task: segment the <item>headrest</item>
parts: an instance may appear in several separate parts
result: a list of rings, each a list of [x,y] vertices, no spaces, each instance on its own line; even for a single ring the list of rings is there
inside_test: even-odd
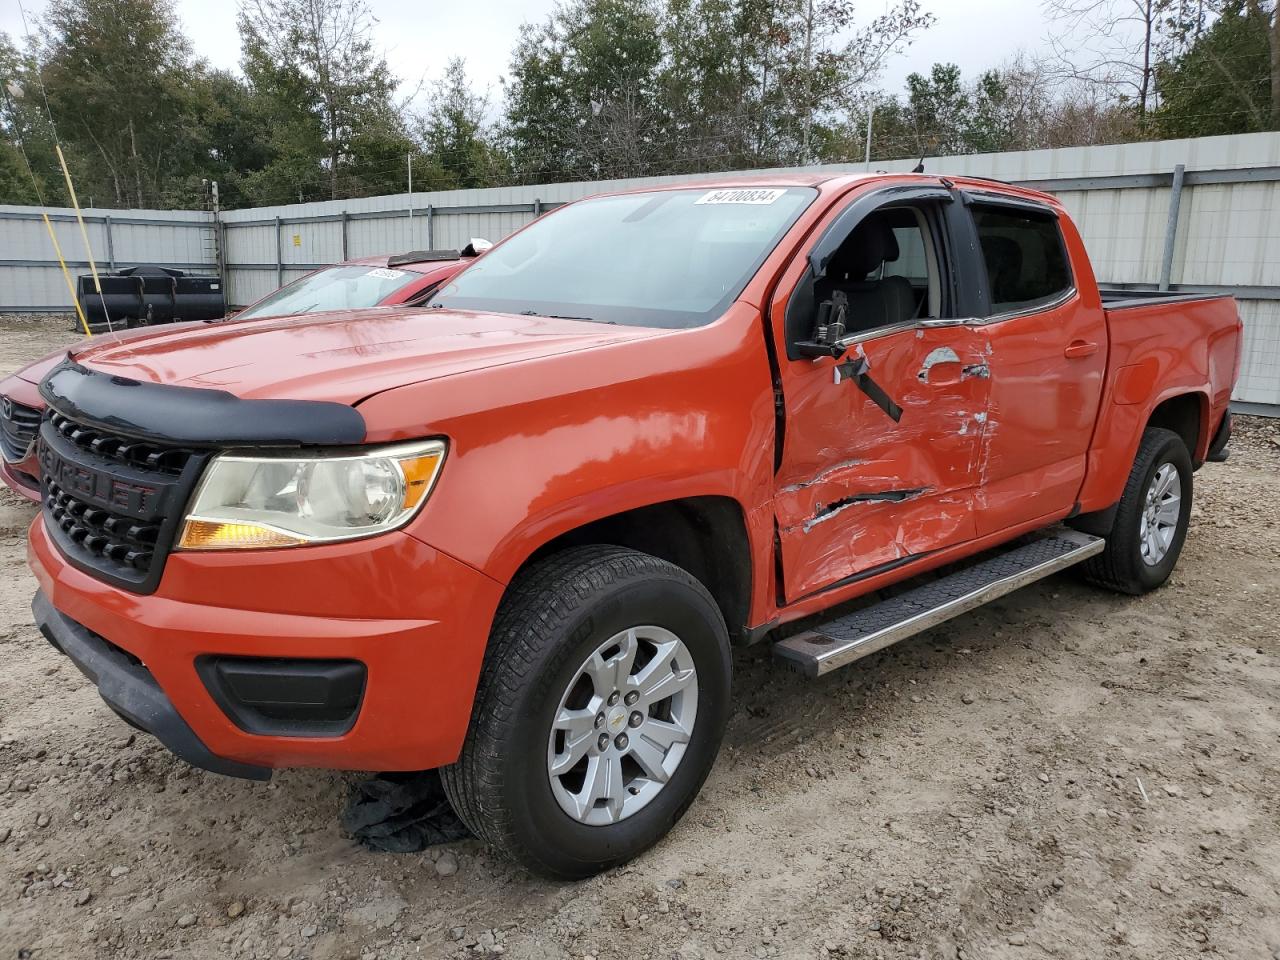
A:
[[[860,223],[836,252],[828,267],[828,276],[848,277],[853,280],[862,280],[884,262],[895,262],[901,254],[894,233],[886,221],[879,217],[872,215]]]

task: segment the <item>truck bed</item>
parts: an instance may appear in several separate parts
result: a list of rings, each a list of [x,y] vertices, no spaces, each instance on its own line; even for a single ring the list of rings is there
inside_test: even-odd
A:
[[[1228,295],[1204,292],[1169,291],[1117,288],[1108,288],[1099,286],[1103,307],[1109,311],[1156,305],[1168,305],[1178,303],[1186,303],[1217,299],[1230,299]]]

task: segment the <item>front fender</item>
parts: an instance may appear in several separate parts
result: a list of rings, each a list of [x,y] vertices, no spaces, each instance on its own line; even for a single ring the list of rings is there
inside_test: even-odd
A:
[[[721,496],[737,500],[751,528],[768,524],[762,509],[770,497],[774,420],[771,382],[758,310],[740,302],[715,323],[698,329],[665,331],[649,338],[479,370],[408,386],[376,396],[359,405],[373,440],[438,435],[448,438],[449,450],[436,490],[407,532],[505,584],[541,545],[575,528],[627,510],[684,497]],[[769,534],[752,529],[752,543]],[[431,411],[419,419],[413,411]]]

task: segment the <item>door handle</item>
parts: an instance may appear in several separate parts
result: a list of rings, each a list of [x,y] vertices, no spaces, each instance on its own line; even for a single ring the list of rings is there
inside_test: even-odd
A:
[[[1083,340],[1075,340],[1064,349],[1064,356],[1069,359],[1076,359],[1085,358],[1090,356],[1097,352],[1098,347],[1097,343]]]

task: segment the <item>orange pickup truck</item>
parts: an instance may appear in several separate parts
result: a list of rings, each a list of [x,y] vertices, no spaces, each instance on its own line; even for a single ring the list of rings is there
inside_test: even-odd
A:
[[[1187,531],[1195,469],[1226,454],[1242,327],[1229,298],[1101,296],[1077,229],[1054,197],[975,177],[810,174],[671,185],[582,200],[540,218],[461,272],[423,307],[226,323],[113,344],[107,337],[77,348],[40,384],[48,411],[37,440],[43,507],[29,535],[37,620],[45,636],[94,680],[108,705],[196,766],[257,779],[282,766],[409,771],[436,767],[459,816],[484,840],[546,875],[580,878],[626,860],[659,839],[685,811],[711,769],[730,710],[732,645],[770,643],[781,663],[815,677],[1074,563],[1096,584],[1134,594],[1158,588],[1171,573]]]

